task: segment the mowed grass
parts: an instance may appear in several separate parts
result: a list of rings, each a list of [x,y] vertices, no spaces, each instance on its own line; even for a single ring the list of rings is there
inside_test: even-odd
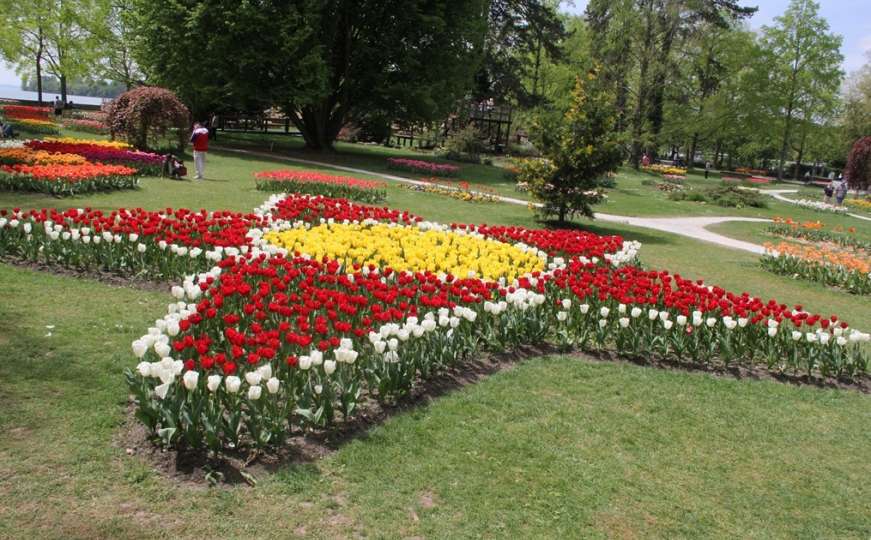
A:
[[[258,477],[258,487],[207,488],[169,480],[116,444],[127,413],[122,370],[135,364],[128,345],[164,313],[169,294],[118,287],[0,264],[0,376],[0,537],[49,538],[255,537],[259,538],[316,537],[427,538],[500,537],[868,537],[871,533],[869,470],[871,403],[867,395],[754,381],[741,381],[563,357],[533,359],[398,416],[317,463],[284,466]],[[693,278],[847,318],[863,328],[871,318],[871,306],[857,297],[763,272],[752,255],[639,228],[583,221],[578,224],[601,234],[618,234],[645,242],[641,257],[647,266],[672,270]],[[250,211],[268,196],[254,189],[253,171],[295,167],[288,163],[216,151],[209,154],[206,181],[199,183],[148,178],[140,190],[62,199],[26,194],[0,193],[0,207],[182,207]],[[537,225],[527,208],[503,204],[472,204],[389,186],[387,204],[442,221]]]
[[[739,381],[568,357],[536,358],[397,416],[317,463],[284,466],[258,477],[258,486],[209,488],[169,480],[114,443],[126,414],[122,369],[135,363],[126,350],[167,301],[164,294],[117,287],[2,265],[0,269],[0,355],[7,361],[0,363],[0,430],[0,536],[28,538],[287,537],[458,538],[650,537],[655,536],[865,538],[871,533],[871,516],[867,513],[871,409],[868,396],[853,392],[799,388],[771,382]]]

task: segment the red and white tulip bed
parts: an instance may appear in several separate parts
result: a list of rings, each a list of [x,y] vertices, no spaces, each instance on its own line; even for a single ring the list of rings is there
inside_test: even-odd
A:
[[[0,254],[83,267],[177,279],[167,313],[131,345],[139,364],[125,374],[137,404],[137,417],[166,444],[213,449],[280,445],[295,429],[328,426],[339,418],[351,418],[365,398],[392,401],[408,393],[414,384],[485,351],[514,349],[522,345],[550,342],[568,349],[612,351],[622,355],[695,363],[754,366],[840,377],[863,376],[868,370],[867,335],[833,316],[825,317],[777,302],[729,292],[664,271],[643,270],[634,264],[639,244],[577,231],[430,223],[406,212],[358,205],[342,199],[296,195],[274,195],[254,213],[122,210],[106,213],[87,209],[0,212]],[[538,269],[513,279],[381,266],[362,260],[348,264],[314,253],[292,252],[269,241],[279,237],[298,237],[321,226],[360,235],[368,229],[401,228],[404,235],[449,242],[492,253],[494,265],[506,249],[532,257]],[[392,260],[422,261],[411,243],[384,255]],[[349,248],[343,260],[352,260],[356,253]]]

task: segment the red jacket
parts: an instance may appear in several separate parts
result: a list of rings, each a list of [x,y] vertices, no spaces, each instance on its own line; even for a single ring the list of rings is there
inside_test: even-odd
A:
[[[193,144],[193,151],[204,152],[208,151],[208,130],[205,128],[199,128],[194,130],[192,134],[190,139]]]

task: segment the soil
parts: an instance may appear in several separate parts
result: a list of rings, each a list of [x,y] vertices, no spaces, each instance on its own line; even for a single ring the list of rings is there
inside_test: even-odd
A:
[[[104,284],[117,287],[130,287],[143,290],[169,292],[169,282],[156,280],[133,275],[125,275],[99,270],[88,270],[72,268],[58,264],[27,260],[7,255],[8,256],[0,256],[0,262],[15,266],[39,271],[60,276],[97,281]]]

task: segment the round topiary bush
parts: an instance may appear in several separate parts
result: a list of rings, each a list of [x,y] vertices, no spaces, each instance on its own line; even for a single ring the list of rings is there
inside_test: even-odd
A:
[[[107,122],[112,138],[121,138],[141,150],[156,149],[168,146],[173,146],[179,149],[183,148],[190,123],[190,111],[171,90],[158,87],[138,87],[122,94],[107,107]]]

